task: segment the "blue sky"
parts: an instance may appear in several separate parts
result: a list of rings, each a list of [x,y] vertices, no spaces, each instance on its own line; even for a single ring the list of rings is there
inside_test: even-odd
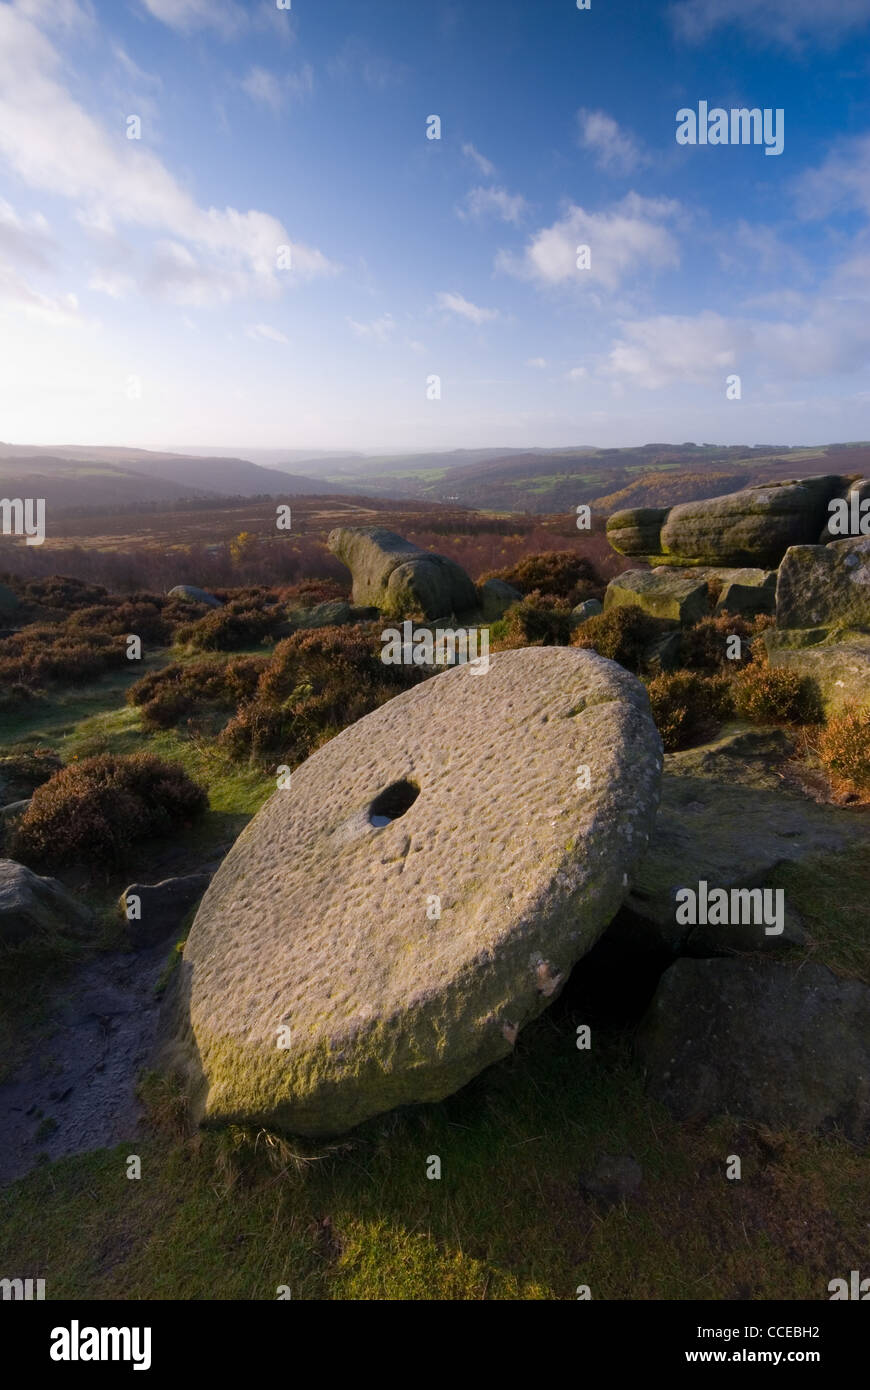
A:
[[[161,447],[401,450],[505,445],[636,444],[651,440],[806,443],[870,438],[870,0],[677,0],[674,4],[616,0],[467,0],[439,4],[396,0],[293,0],[289,11],[267,0],[0,0],[0,438],[19,443],[109,443]],[[677,111],[708,105],[783,110],[784,150],[771,157],[761,145],[677,145]],[[740,376],[740,399],[726,399],[726,379]],[[590,246],[590,268],[577,269],[576,247]],[[427,118],[440,117],[441,139],[427,139]],[[440,400],[426,385],[437,374]]]

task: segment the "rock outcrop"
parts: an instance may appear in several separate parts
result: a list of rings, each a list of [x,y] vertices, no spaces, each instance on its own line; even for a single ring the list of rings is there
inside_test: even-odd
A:
[[[214,608],[223,608],[222,602],[210,593],[196,586],[183,584],[173,587],[169,592],[168,597],[179,597]]]
[[[829,500],[845,489],[845,480],[837,475],[824,475],[806,479],[753,487],[719,497],[690,502],[667,509],[628,509],[613,513],[607,523],[607,538],[616,551],[658,565],[679,565],[751,566],[769,569],[778,565],[789,546],[815,543],[827,521]]]
[[[611,580],[606,591],[604,605],[605,612],[620,606],[636,605],[653,617],[669,620],[679,625],[692,625],[710,613],[710,600],[705,573],[672,570],[666,567],[649,570],[630,570]]]
[[[136,948],[149,947],[178,931],[188,913],[202,896],[210,881],[211,875],[205,872],[166,879],[154,885],[135,883],[126,888],[120,897],[119,908],[122,915],[128,922],[131,937]]]
[[[826,629],[803,630],[781,630],[774,628],[765,632],[764,639],[770,667],[792,670],[812,678],[817,686],[825,716],[829,718],[851,704],[870,705],[870,632],[840,630],[830,634]]]
[[[339,734],[293,772],[291,788],[274,793],[227,855],[204,898],[187,941],[177,989],[185,1022],[180,1041],[191,1079],[193,1112],[200,1120],[256,1122],[307,1135],[334,1135],[396,1105],[441,1099],[511,1051],[519,1030],[559,993],[573,965],[594,943],[618,909],[652,826],[663,754],[643,687],[629,672],[587,650],[531,647],[495,654],[485,675],[461,665],[401,694]]]
[[[495,578],[486,581],[479,586],[479,597],[483,622],[494,622],[501,618],[510,606],[522,600],[523,594],[513,586],[503,580]]]
[[[40,876],[18,862],[8,859],[0,859],[0,944],[15,945],[41,933],[81,935],[93,924],[92,914],[74,899],[56,879]]]
[[[856,628],[870,627],[870,536],[853,539],[836,540],[824,545],[803,545],[790,547],[779,568],[776,590],[776,621],[779,628],[806,629],[835,626]]]
[[[362,528],[338,528],[329,534],[328,547],[350,569],[353,577],[353,599],[356,604],[376,606],[385,616],[401,618],[421,613],[428,620],[475,613],[479,605],[477,592],[473,583],[461,566],[444,556],[426,551],[383,527],[374,526]]]
[[[838,1127],[856,1144],[870,1141],[870,989],[858,980],[839,978],[823,966],[808,962],[798,968],[758,961],[682,958],[666,971],[637,1038],[638,1055],[648,1074],[648,1090],[680,1119],[700,1119],[725,1113],[776,1129],[791,1128],[801,1131],[829,1131]]]

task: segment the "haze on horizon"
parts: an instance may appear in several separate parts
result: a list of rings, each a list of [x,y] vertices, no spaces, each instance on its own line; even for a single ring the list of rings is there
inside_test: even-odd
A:
[[[349,0],[279,11],[272,0],[0,0],[0,437],[15,444],[75,444],[251,455],[258,451],[398,453],[468,448],[628,447],[654,441],[815,445],[870,436],[870,97],[870,9],[852,1],[737,0],[726,8],[701,0],[633,7],[630,27],[616,6],[531,5],[521,0],[427,8],[386,0],[364,11]],[[761,146],[680,146],[675,141],[676,111],[699,104],[783,110],[784,152],[769,159]],[[740,375],[741,398],[726,400],[726,379]],[[578,269],[577,245],[591,247],[591,267]],[[440,399],[427,398],[431,376],[440,377]],[[280,267],[278,249],[290,247],[291,269]],[[437,113],[441,139],[426,138]]]

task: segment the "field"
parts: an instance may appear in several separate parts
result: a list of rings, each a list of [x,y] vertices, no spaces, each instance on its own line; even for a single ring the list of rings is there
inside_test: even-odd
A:
[[[36,1166],[0,1191],[0,1266],[47,1280],[48,1297],[182,1299],[272,1299],[283,1286],[297,1299],[573,1299],[584,1284],[595,1299],[820,1299],[832,1277],[867,1263],[866,1157],[842,1135],[776,1132],[733,1118],[680,1123],[646,1093],[634,1052],[634,1032],[655,988],[659,966],[630,961],[603,942],[580,963],[556,1003],[522,1032],[513,1054],[444,1102],[391,1112],[339,1140],[318,1144],[255,1129],[191,1130],[184,1096],[172,1077],[147,1068],[127,1079],[143,1106],[138,1130],[87,1152],[65,1152],[58,1081],[69,1059],[57,1058],[57,1013],[93,971],[121,988],[136,960],[116,904],[126,884],[191,872],[223,855],[275,787],[274,769],[230,754],[216,739],[230,712],[207,711],[166,728],[149,728],[125,696],[133,681],[172,663],[189,670],[204,654],[180,642],[147,647],[143,662],[74,686],[54,684],[33,705],[0,714],[0,751],[6,756],[47,748],[69,766],[97,755],[149,752],[180,766],[209,793],[206,815],[171,838],[139,846],[134,866],[61,866],[56,876],[98,913],[99,931],[86,943],[43,941],[6,959],[0,975],[0,1093],[30,1054],[45,1060],[31,1121]],[[129,514],[70,519],[37,557],[40,565],[72,564],[88,582],[122,557],[133,589],[162,571],[168,580],[203,574],[185,567],[220,546],[214,568],[240,585],[280,572],[271,502],[247,503],[150,514],[144,528]],[[475,576],[545,550],[565,550],[596,561],[607,552],[602,536],[578,533],[571,517],[472,516],[447,509],[314,498],[294,507],[295,564],[329,582],[342,571],[324,546],[333,525],[375,520],[462,560]],[[831,852],[778,870],[771,879],[799,903],[808,943],[785,953],[870,983],[870,932],[866,927],[869,857]],[[153,1009],[169,999],[188,919],[176,935],[146,957]],[[631,1156],[643,1170],[640,1188],[629,1196],[596,1194],[593,1171],[608,1156]],[[268,639],[208,655],[215,664],[275,650]],[[741,1182],[726,1179],[727,1159],[741,1156]],[[591,1050],[575,1045],[580,1024],[592,1028]],[[127,1177],[131,1154],[141,1159],[141,1178]],[[777,764],[764,774],[775,783],[784,774]],[[256,542],[232,549],[243,532]],[[438,1158],[441,1180],[427,1176]]]

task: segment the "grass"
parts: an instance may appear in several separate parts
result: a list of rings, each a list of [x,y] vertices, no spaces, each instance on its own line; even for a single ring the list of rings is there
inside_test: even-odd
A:
[[[795,957],[814,958],[836,973],[855,977],[870,985],[870,932],[867,928],[867,904],[870,897],[870,847],[859,851],[811,857],[806,860],[779,865],[770,877],[768,886],[783,888],[786,902],[796,905],[813,945],[794,952]]]
[[[45,1277],[48,1298],[273,1299],[279,1285],[288,1285],[295,1299],[573,1299],[581,1282],[599,1299],[824,1298],[830,1277],[859,1265],[866,1248],[866,1161],[841,1140],[772,1135],[727,1121],[707,1127],[679,1126],[644,1096],[625,1039],[596,1034],[592,1052],[578,1052],[573,1044],[577,1014],[561,1003],[523,1034],[516,1053],[444,1103],[406,1110],[369,1123],[344,1143],[300,1150],[261,1131],[206,1132],[187,1138],[165,1133],[43,1167],[0,1194],[0,1265],[22,1277]],[[633,1153],[645,1175],[638,1197],[605,1210],[582,1195],[578,1179],[604,1154]],[[725,1159],[734,1152],[743,1158],[742,1181],[726,1180]],[[126,1158],[133,1151],[142,1158],[142,1180],[126,1178]],[[432,1155],[441,1157],[441,1180],[425,1177]]]

